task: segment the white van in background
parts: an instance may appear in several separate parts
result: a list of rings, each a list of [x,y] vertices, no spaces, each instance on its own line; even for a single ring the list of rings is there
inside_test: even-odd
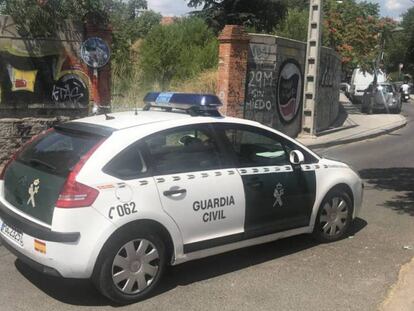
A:
[[[354,103],[360,103],[362,99],[364,92],[373,81],[375,76],[366,71],[364,72],[361,68],[356,68],[353,72],[351,80],[350,96]],[[383,71],[379,70],[378,75],[378,83],[382,83],[386,81],[386,76]]]

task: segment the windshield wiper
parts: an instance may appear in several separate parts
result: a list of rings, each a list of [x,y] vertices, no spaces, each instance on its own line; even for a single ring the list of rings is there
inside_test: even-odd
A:
[[[33,158],[28,161],[31,164],[41,165],[51,170],[56,171],[57,168],[52,165],[38,159]]]

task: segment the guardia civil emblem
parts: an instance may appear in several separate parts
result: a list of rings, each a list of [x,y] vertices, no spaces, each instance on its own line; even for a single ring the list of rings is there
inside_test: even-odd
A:
[[[27,202],[27,205],[31,204],[34,209],[36,206],[35,200],[35,196],[39,191],[40,185],[40,181],[41,180],[37,179],[32,182],[28,189],[29,197],[29,198]]]
[[[277,207],[278,206],[282,207],[283,205],[282,197],[284,194],[284,189],[282,184],[280,183],[278,183],[274,191],[274,195],[275,201],[273,205],[273,207]]]

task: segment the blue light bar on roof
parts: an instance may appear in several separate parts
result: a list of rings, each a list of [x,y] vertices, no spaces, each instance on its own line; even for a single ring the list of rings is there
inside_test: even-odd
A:
[[[208,94],[181,93],[163,92],[162,93],[156,92],[152,92],[147,94],[144,98],[144,103],[153,107],[166,108],[188,110],[188,109],[209,110],[217,110],[222,104],[220,100],[216,95]]]

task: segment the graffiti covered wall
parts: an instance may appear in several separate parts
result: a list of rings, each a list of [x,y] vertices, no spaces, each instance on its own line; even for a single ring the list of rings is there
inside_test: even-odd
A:
[[[257,121],[281,131],[292,137],[296,137],[301,131],[304,77],[303,76],[306,54],[306,43],[268,35],[250,34],[249,54],[247,68],[246,90],[245,97],[244,117]],[[317,131],[325,130],[337,118],[339,103],[339,89],[341,69],[340,60],[336,53],[329,49],[323,48],[321,52],[321,77],[319,85],[320,93],[320,98],[317,109]]]
[[[64,109],[87,110],[90,97],[89,93],[91,82],[88,75],[88,68],[81,62],[79,52],[84,36],[83,24],[78,24],[67,21],[62,30],[53,37],[43,38],[30,38],[21,35],[10,16],[0,16],[0,88],[1,92],[0,103],[0,116],[9,116],[8,110],[13,109],[13,117],[17,116],[16,109],[20,110],[28,108],[39,109]]]

